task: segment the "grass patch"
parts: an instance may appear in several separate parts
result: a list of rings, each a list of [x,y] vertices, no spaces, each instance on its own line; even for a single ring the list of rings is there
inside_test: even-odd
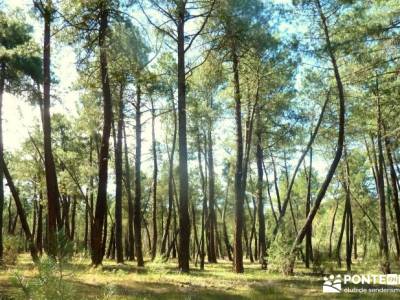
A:
[[[261,270],[258,264],[251,264],[245,261],[245,274],[236,274],[232,272],[232,266],[230,262],[221,260],[216,264],[206,264],[204,272],[193,267],[190,274],[180,274],[176,268],[177,262],[172,260],[164,264],[158,260],[154,262],[147,261],[145,269],[136,267],[135,262],[127,262],[121,265],[109,260],[105,260],[102,267],[92,269],[89,259],[84,257],[75,257],[64,268],[64,279],[75,294],[75,299],[309,299],[367,299],[398,299],[398,293],[356,294],[322,294],[322,277],[318,275],[313,275],[311,271],[298,264],[295,269],[295,276],[285,276],[281,274]],[[24,292],[12,283],[12,279],[17,272],[28,281],[37,276],[38,272],[30,260],[29,256],[24,254],[19,256],[17,265],[4,269],[0,271],[0,299],[24,299]],[[369,273],[380,274],[379,269],[369,267],[378,264],[372,263],[368,264],[356,263],[353,273],[362,274]],[[339,273],[346,274],[345,270],[334,269],[334,264],[324,266],[329,273]],[[393,273],[399,273],[399,266],[392,263]]]

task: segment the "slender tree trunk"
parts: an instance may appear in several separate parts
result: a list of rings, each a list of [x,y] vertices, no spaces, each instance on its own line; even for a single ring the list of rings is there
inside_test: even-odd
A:
[[[210,251],[208,259],[209,263],[217,263],[216,252],[216,239],[215,235],[216,227],[215,199],[215,182],[214,165],[213,150],[212,127],[212,122],[210,118],[208,129],[208,163],[209,179],[208,183],[209,191],[208,195],[209,205],[209,214],[208,218],[209,222],[208,226],[209,230],[209,245]],[[212,109],[213,107],[211,98],[210,108]]]
[[[258,210],[258,223],[259,227],[258,231],[259,249],[259,255],[258,260],[260,264],[262,269],[267,269],[267,263],[265,258],[267,253],[266,252],[266,244],[265,221],[264,209],[263,188],[263,158],[262,141],[262,137],[261,118],[259,109],[258,108],[257,117],[257,129],[256,133],[257,139],[256,155],[257,169],[257,200],[258,202],[257,206]]]
[[[127,194],[128,204],[128,244],[127,248],[128,250],[127,257],[130,261],[134,260],[135,255],[134,246],[134,234],[133,223],[134,209],[132,193],[131,186],[131,177],[129,161],[128,155],[127,136],[126,134],[125,123],[123,123],[124,143],[125,166],[125,185]]]
[[[243,178],[243,144],[242,127],[241,104],[241,100],[239,76],[239,60],[235,49],[232,49],[232,56],[234,80],[235,115],[236,125],[236,161],[235,184],[235,221],[234,244],[234,269],[236,273],[244,273],[243,260],[243,255],[242,240],[244,221],[244,201]]]
[[[298,246],[304,238],[310,225],[311,225],[316,214],[334,175],[342,155],[345,135],[345,97],[344,90],[338,66],[337,65],[335,54],[331,43],[326,18],[322,10],[319,0],[315,0],[322,24],[328,53],[330,57],[333,68],[338,91],[339,103],[339,131],[336,151],[335,156],[332,162],[325,179],[315,199],[314,204],[302,228],[299,232],[292,246],[291,253],[291,266],[294,267],[295,256],[293,255]],[[293,272],[291,269],[289,273]]]
[[[329,239],[329,258],[333,257],[332,256],[332,238],[334,230],[335,224],[335,220],[338,209],[339,203],[339,201],[337,200],[334,212],[332,219],[330,232]]]
[[[378,169],[377,176],[378,190],[380,209],[380,234],[381,248],[383,252],[383,260],[381,263],[381,267],[384,274],[390,274],[389,248],[388,244],[387,229],[386,208],[386,204],[384,182],[384,159],[382,141],[382,127],[381,108],[379,90],[378,83],[378,79],[376,79],[376,87],[377,109],[377,134],[378,156]]]
[[[74,241],[75,234],[76,228],[76,206],[77,202],[76,195],[73,195],[72,197],[71,222],[70,239],[72,241]]]
[[[205,256],[205,244],[206,240],[205,233],[207,225],[207,221],[206,219],[208,214],[207,213],[208,209],[207,204],[206,179],[205,178],[203,168],[201,150],[201,145],[200,132],[198,127],[197,142],[197,151],[199,170],[200,174],[201,186],[203,195],[202,208],[201,236],[200,245],[201,245],[200,252],[200,270],[204,270]]]
[[[109,143],[112,121],[112,102],[109,78],[108,69],[108,62],[106,45],[105,44],[106,36],[108,29],[108,15],[109,11],[105,3],[102,3],[99,16],[100,16],[99,42],[100,56],[100,68],[103,98],[103,130],[99,158],[99,170],[98,191],[97,196],[95,216],[91,232],[92,263],[96,266],[102,263],[104,252],[102,242],[102,227],[106,224],[107,204],[107,189],[108,175]]]
[[[311,193],[312,173],[312,147],[310,147],[310,160],[308,173],[307,180],[307,189],[306,210],[306,217],[307,217],[310,211],[311,205]],[[310,259],[312,255],[312,224],[311,224],[307,232],[306,237],[305,258],[305,262],[306,268],[310,268]]]
[[[177,32],[178,56],[178,117],[179,123],[178,127],[179,153],[179,231],[179,253],[178,258],[180,271],[185,273],[189,272],[190,246],[190,228],[189,205],[189,186],[188,177],[187,154],[186,114],[186,82],[185,59],[185,38],[184,29],[186,14],[186,8],[185,10],[186,1],[180,1],[178,8]]]
[[[172,104],[174,124],[172,145],[171,152],[168,156],[169,158],[168,181],[168,207],[167,218],[163,235],[161,247],[161,254],[165,254],[166,249],[167,239],[169,235],[171,221],[172,217],[173,203],[174,192],[173,191],[173,167],[175,148],[176,144],[177,126],[177,120],[174,101],[172,96]]]
[[[155,118],[156,118],[153,100],[151,98],[152,112],[152,141],[153,163],[153,186],[152,190],[153,202],[152,219],[153,231],[152,240],[151,257],[153,261],[156,257],[157,249],[158,234],[157,227],[157,178],[158,174],[157,151],[156,143],[155,128]]]
[[[115,204],[115,241],[116,255],[117,263],[123,263],[124,261],[122,235],[123,237],[122,228],[122,171],[123,166],[122,151],[122,146],[124,114],[123,112],[124,108],[123,101],[123,86],[121,83],[120,90],[118,112],[117,138],[115,150],[115,169],[116,181]]]
[[[38,222],[37,226],[36,243],[36,247],[39,252],[40,255],[42,255],[43,245],[43,216],[42,218],[43,212],[43,193],[41,187],[40,188],[39,193],[38,212]]]
[[[26,214],[21,201],[17,190],[15,186],[11,176],[9,172],[3,157],[0,157],[0,163],[8,185],[15,202],[16,207],[17,211],[21,224],[22,228],[24,232],[29,245],[31,256],[35,263],[38,259],[37,249],[27,220]]]
[[[389,166],[390,174],[391,191],[393,196],[393,206],[395,213],[396,222],[397,228],[397,240],[400,241],[400,208],[399,204],[398,179],[395,168],[394,167],[394,162],[392,154],[392,149],[390,140],[386,133],[385,123],[383,121],[382,126],[383,124],[384,133],[384,137],[386,152],[387,157]]]
[[[136,122],[135,126],[136,134],[136,146],[135,169],[135,188],[134,211],[134,218],[135,249],[137,260],[137,265],[140,267],[144,266],[143,255],[142,251],[141,230],[141,224],[142,220],[141,213],[141,141],[142,143],[141,134],[141,88],[140,83],[137,84],[136,105],[136,119],[135,117]]]
[[[228,166],[228,176],[227,183],[226,194],[225,198],[223,211],[222,216],[223,233],[224,241],[228,257],[229,261],[233,261],[232,252],[231,254],[232,247],[229,241],[228,230],[227,231],[226,219],[226,215],[228,200],[230,183],[229,168]]]

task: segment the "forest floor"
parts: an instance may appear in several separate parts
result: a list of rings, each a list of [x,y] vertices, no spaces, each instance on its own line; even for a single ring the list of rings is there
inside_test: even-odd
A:
[[[251,264],[246,261],[244,274],[233,274],[230,261],[220,261],[216,264],[206,264],[204,272],[194,268],[189,275],[178,273],[176,266],[176,261],[163,262],[147,262],[145,268],[137,268],[134,261],[118,266],[114,261],[106,260],[100,268],[91,268],[89,258],[74,258],[71,262],[64,266],[63,276],[69,295],[73,295],[73,299],[362,299],[399,299],[399,293],[356,293],[322,294],[322,287],[323,281],[322,276],[313,275],[310,271],[298,265],[294,276],[286,276],[261,270],[257,264]],[[0,299],[26,299],[23,289],[14,283],[16,274],[20,274],[22,281],[29,284],[38,273],[28,255],[20,255],[16,266],[0,270]],[[368,273],[379,274],[380,272],[360,263],[359,265],[355,265],[353,274],[363,274]],[[339,273],[346,274],[344,270],[334,271],[328,268],[334,275]],[[391,273],[400,273],[397,265]]]

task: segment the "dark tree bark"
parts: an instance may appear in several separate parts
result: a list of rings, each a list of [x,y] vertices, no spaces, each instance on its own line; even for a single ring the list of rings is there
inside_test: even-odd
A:
[[[52,149],[51,126],[50,103],[50,94],[51,72],[50,73],[51,56],[50,52],[51,46],[51,25],[53,9],[50,1],[47,1],[45,5],[43,2],[35,2],[36,7],[40,10],[44,21],[44,33],[43,56],[43,76],[44,80],[43,85],[43,119],[42,117],[44,151],[45,171],[47,191],[48,209],[48,240],[49,238],[48,251],[49,255],[53,257],[57,256],[57,228],[59,231],[62,227],[60,207],[60,196],[58,188],[56,169]]]
[[[213,150],[212,127],[212,122],[210,118],[208,129],[208,165],[209,179],[208,183],[209,191],[208,195],[209,205],[208,225],[209,233],[209,238],[208,236],[209,244],[209,250],[210,248],[208,259],[209,263],[217,263],[216,252],[216,239],[215,235],[216,229],[216,225],[215,200],[215,182],[214,165]],[[212,99],[211,98],[210,108],[213,109]]]
[[[122,228],[122,169],[123,168],[122,151],[123,121],[124,117],[123,111],[124,107],[123,102],[123,85],[120,86],[120,91],[118,107],[118,118],[117,133],[115,151],[115,171],[116,181],[115,204],[115,241],[116,255],[117,263],[124,263],[123,248],[122,235],[123,237]]]
[[[384,133],[384,137],[386,152],[387,157],[389,166],[390,174],[391,191],[393,196],[393,207],[394,209],[397,228],[397,241],[399,241],[400,243],[400,208],[399,204],[398,179],[394,165],[395,165],[393,158],[392,151],[391,143],[389,138],[387,134],[386,133],[385,123],[383,121],[382,126],[383,124]]]
[[[312,147],[310,147],[310,160],[308,174],[308,176],[306,171],[307,181],[307,189],[306,210],[306,217],[307,217],[310,211],[311,205],[311,194],[312,172]],[[305,262],[306,268],[310,268],[310,260],[312,256],[312,223],[308,229],[306,236],[305,257]]]
[[[112,119],[112,102],[108,70],[108,63],[106,43],[106,37],[108,29],[108,17],[109,11],[104,2],[101,6],[99,15],[100,17],[100,24],[98,45],[100,50],[100,68],[103,98],[103,130],[99,158],[99,172],[98,189],[95,214],[94,220],[91,232],[92,263],[96,266],[102,263],[104,253],[102,245],[102,229],[106,221],[107,205],[107,193],[108,171],[109,141],[111,131]]]
[[[155,126],[155,118],[156,118],[153,100],[151,98],[152,114],[152,141],[153,163],[153,185],[152,192],[153,202],[152,219],[153,231],[152,240],[151,257],[153,261],[156,257],[157,249],[158,234],[157,227],[157,178],[158,174],[157,151],[156,145]]]
[[[256,133],[257,141],[256,152],[257,174],[257,202],[259,226],[258,230],[259,250],[259,255],[258,260],[260,264],[262,269],[266,269],[267,265],[265,257],[266,257],[266,244],[265,221],[264,208],[263,185],[263,159],[262,140],[262,136],[261,119],[260,112],[258,109],[257,114],[257,128]]]
[[[179,163],[179,253],[178,258],[180,271],[185,273],[189,272],[190,246],[190,230],[189,203],[189,186],[188,177],[187,154],[186,114],[186,82],[185,59],[185,35],[184,30],[186,15],[186,1],[179,1],[178,9],[177,30],[178,76],[178,123]]]
[[[377,185],[379,198],[380,214],[380,241],[383,257],[383,262],[381,262],[381,266],[383,274],[390,274],[389,248],[388,243],[387,229],[386,208],[386,203],[384,181],[384,160],[382,140],[382,123],[381,108],[380,97],[379,92],[378,79],[376,79],[376,87],[377,109],[377,140],[378,152]]]
[[[29,224],[27,220],[26,214],[21,201],[17,190],[15,186],[11,176],[9,172],[3,157],[0,157],[0,163],[8,185],[15,202],[16,207],[19,218],[21,223],[22,229],[24,232],[29,245],[31,256],[34,262],[38,261],[38,257],[36,245],[33,239],[33,236],[30,229]]]
[[[136,104],[135,102],[136,114],[135,120],[136,144],[135,171],[135,189],[134,210],[134,214],[133,218],[134,226],[135,250],[137,259],[137,265],[140,267],[144,266],[143,255],[142,251],[141,230],[141,224],[142,220],[141,213],[141,141],[142,143],[141,134],[141,90],[140,83],[137,83]]]
[[[204,174],[202,161],[201,156],[202,158],[201,151],[202,153],[201,146],[201,142],[199,129],[198,127],[197,142],[197,153],[198,161],[200,176],[202,191],[203,195],[202,208],[201,234],[200,243],[200,270],[204,270],[205,256],[205,244],[206,240],[205,233],[207,225],[207,215],[208,210],[207,203],[206,180]]]
[[[329,31],[326,19],[321,7],[319,0],[315,0],[316,4],[323,28],[327,50],[333,67],[338,92],[339,104],[339,131],[335,156],[332,162],[325,179],[315,199],[314,204],[302,228],[299,232],[292,246],[291,253],[292,266],[294,266],[294,262],[295,256],[293,255],[297,247],[302,241],[318,210],[321,202],[324,197],[327,190],[334,175],[341,158],[343,150],[345,133],[345,97],[344,90],[334,50],[331,44]]]
[[[229,169],[229,165],[228,168],[228,175],[227,182],[226,193],[225,197],[224,206],[222,214],[222,218],[223,234],[224,241],[228,257],[229,261],[233,261],[232,252],[232,247],[229,241],[229,237],[226,222],[226,213],[227,209],[229,192],[230,182]]]
[[[236,160],[235,183],[235,221],[234,244],[234,269],[236,273],[244,273],[243,262],[243,251],[242,240],[244,221],[244,201],[243,178],[243,144],[242,127],[241,104],[241,100],[239,76],[239,61],[235,48],[232,51],[232,57],[234,80],[235,115],[236,125]]]

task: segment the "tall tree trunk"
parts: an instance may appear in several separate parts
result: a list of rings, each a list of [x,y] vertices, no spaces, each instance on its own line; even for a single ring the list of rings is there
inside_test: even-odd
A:
[[[326,18],[322,10],[321,5],[319,0],[315,0],[325,36],[326,47],[333,67],[338,93],[339,101],[339,131],[335,156],[332,162],[325,179],[315,199],[314,204],[307,218],[305,223],[299,232],[292,246],[291,253],[291,267],[294,267],[295,256],[293,255],[298,246],[303,240],[309,227],[312,223],[322,201],[333,177],[342,155],[345,135],[345,97],[344,90],[334,50],[331,44],[329,32]],[[293,269],[288,271],[292,273]]]
[[[188,177],[187,154],[186,114],[186,82],[185,59],[185,37],[184,28],[186,16],[186,1],[179,1],[178,10],[177,30],[178,62],[178,117],[179,162],[179,245],[179,253],[178,258],[180,271],[185,273],[189,272],[190,246],[190,230],[189,203],[189,186]]]
[[[261,118],[259,109],[258,107],[257,116],[257,129],[256,133],[257,139],[256,153],[257,173],[257,199],[258,203],[257,203],[259,226],[258,230],[259,250],[259,255],[258,260],[260,264],[262,269],[267,269],[266,254],[266,244],[265,221],[264,209],[263,188],[263,158],[262,141],[262,137]]]
[[[312,173],[312,147],[310,147],[310,161],[309,165],[308,176],[306,171],[307,181],[307,190],[306,209],[306,217],[307,217],[310,211],[311,205],[311,193]],[[310,259],[312,256],[312,223],[308,229],[306,236],[305,257],[305,262],[306,268],[310,268]]]
[[[102,3],[100,10],[100,24],[98,45],[100,50],[100,68],[103,98],[103,128],[99,159],[99,170],[98,191],[97,196],[95,216],[91,232],[92,263],[96,266],[102,263],[104,253],[102,245],[102,229],[106,221],[107,205],[107,190],[108,176],[109,142],[112,120],[112,102],[108,70],[108,62],[106,45],[105,44],[106,36],[108,29],[108,15],[109,11],[106,3]]]
[[[208,258],[209,263],[217,263],[216,252],[216,239],[215,235],[216,229],[216,224],[215,201],[215,182],[214,165],[213,150],[212,127],[212,122],[210,118],[208,129],[208,165],[209,179],[208,183],[209,191],[208,195],[209,203],[209,214],[208,219],[209,225],[208,223],[209,233],[209,246],[210,250]],[[213,109],[212,100],[211,98],[210,108]]]
[[[157,151],[156,145],[155,126],[155,118],[156,118],[153,100],[151,98],[152,118],[152,141],[153,163],[153,183],[152,194],[153,200],[152,221],[153,229],[152,240],[151,257],[153,261],[156,257],[157,249],[158,234],[157,227],[157,178],[158,174]]]
[[[38,261],[38,257],[36,245],[33,239],[33,236],[30,229],[29,224],[27,220],[26,214],[21,201],[17,190],[15,186],[11,176],[9,172],[3,157],[0,157],[0,163],[8,185],[15,202],[16,207],[17,211],[21,224],[22,228],[24,232],[29,245],[31,256],[34,262]]]
[[[141,230],[141,224],[142,220],[141,213],[141,141],[142,143],[141,134],[141,88],[140,83],[137,83],[136,104],[135,102],[136,112],[136,116],[135,118],[136,122],[135,126],[136,136],[136,146],[135,169],[135,188],[134,211],[134,231],[135,245],[135,249],[137,260],[137,265],[140,267],[144,266],[143,255],[142,251]]]
[[[115,150],[115,171],[116,181],[115,204],[115,241],[116,255],[117,263],[123,263],[124,261],[122,235],[123,237],[122,228],[122,170],[123,167],[122,152],[123,121],[124,117],[123,112],[124,107],[123,102],[123,86],[121,83],[120,90],[119,100],[118,107],[118,117],[117,134]]]
[[[202,208],[201,234],[201,238],[200,243],[201,246],[200,251],[200,270],[204,270],[205,256],[205,244],[206,240],[205,233],[207,225],[207,210],[208,212],[207,202],[206,181],[203,170],[203,166],[201,158],[202,157],[201,152],[201,147],[200,130],[198,127],[197,140],[197,150],[198,162],[200,174],[201,186],[203,195]]]
[[[243,255],[242,240],[244,221],[244,201],[243,178],[243,142],[242,127],[241,104],[241,100],[239,76],[239,60],[237,56],[236,49],[232,49],[232,56],[234,80],[235,115],[236,125],[236,160],[235,183],[235,221],[234,244],[234,269],[236,273],[244,273],[243,260]]]
[[[42,4],[43,17],[44,21],[44,34],[43,57],[43,74],[44,78],[43,87],[43,134],[44,150],[45,170],[47,190],[48,208],[48,236],[49,240],[48,251],[50,256],[55,257],[57,254],[57,229],[61,229],[62,227],[60,208],[60,196],[58,188],[56,171],[52,149],[51,125],[50,104],[50,94],[51,74],[50,70],[51,56],[50,52],[51,46],[51,25],[52,11],[51,2],[47,1],[46,5]]]
[[[384,182],[384,160],[382,140],[382,124],[381,107],[379,91],[378,80],[377,78],[376,80],[377,119],[377,135],[378,157],[377,183],[379,199],[380,213],[380,234],[381,248],[383,252],[383,260],[381,263],[382,272],[385,274],[390,274],[389,248],[388,244],[387,229],[386,208],[386,204]]]
[[[133,223],[134,209],[132,193],[131,186],[131,177],[128,153],[127,138],[125,126],[125,122],[123,123],[124,139],[124,145],[125,167],[125,185],[127,194],[128,204],[128,244],[127,248],[128,250],[127,257],[130,261],[134,260],[135,255],[134,246],[134,234]]]
[[[386,152],[387,157],[389,166],[390,174],[391,191],[393,196],[393,206],[395,213],[396,222],[397,228],[397,240],[400,241],[400,208],[399,204],[398,179],[394,165],[395,165],[392,154],[392,149],[390,140],[387,134],[386,133],[385,123],[383,121],[384,136]]]

